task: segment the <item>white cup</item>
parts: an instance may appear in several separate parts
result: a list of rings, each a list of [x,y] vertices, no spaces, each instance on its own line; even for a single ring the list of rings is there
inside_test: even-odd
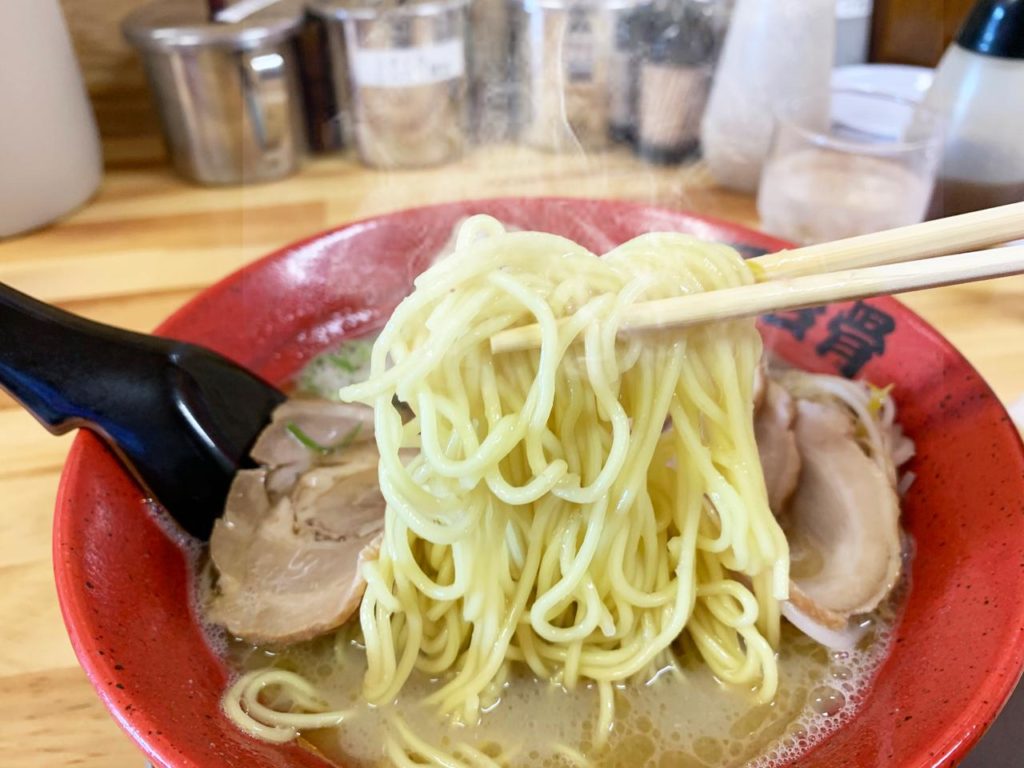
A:
[[[799,101],[778,105],[773,141],[760,181],[758,208],[765,231],[801,244],[825,242],[912,224],[923,220],[931,195],[942,147],[942,119],[913,101],[872,91],[836,88],[831,93],[828,113],[809,120]]]

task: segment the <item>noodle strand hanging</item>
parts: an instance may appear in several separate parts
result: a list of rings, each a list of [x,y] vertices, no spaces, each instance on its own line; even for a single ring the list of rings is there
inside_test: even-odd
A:
[[[751,687],[765,703],[775,695],[780,600],[787,598],[789,556],[785,538],[769,509],[752,428],[752,386],[762,344],[752,321],[741,320],[678,332],[618,338],[623,311],[632,303],[747,284],[753,276],[736,251],[677,233],[640,236],[600,258],[560,236],[530,232],[506,232],[493,218],[477,216],[462,225],[453,252],[417,278],[415,291],[396,310],[374,346],[369,380],[342,390],[342,399],[373,405],[381,487],[387,506],[380,558],[363,566],[368,584],[359,615],[368,663],[364,694],[373,703],[389,703],[415,669],[444,679],[432,702],[443,712],[470,723],[498,698],[510,664],[518,663],[569,688],[592,680],[601,690],[600,732],[613,719],[612,685],[651,673],[689,646],[725,682]],[[537,350],[493,355],[488,340],[504,328],[538,324],[543,341]],[[405,423],[393,399],[406,403],[416,415]]]

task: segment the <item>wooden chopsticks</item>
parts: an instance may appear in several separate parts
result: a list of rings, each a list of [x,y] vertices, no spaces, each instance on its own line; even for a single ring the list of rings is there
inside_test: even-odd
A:
[[[975,248],[1024,237],[1024,202],[848,239],[770,254],[751,260],[759,277],[758,284],[641,303],[626,311],[620,332],[665,329],[828,303],[1024,273],[1024,245],[943,256],[965,248]],[[493,353],[532,348],[540,343],[539,327],[532,325],[503,331],[490,339]]]
[[[765,255],[751,260],[759,265],[767,280],[901,262],[975,250],[1024,237],[1024,202],[1021,202],[821,244],[812,245]]]

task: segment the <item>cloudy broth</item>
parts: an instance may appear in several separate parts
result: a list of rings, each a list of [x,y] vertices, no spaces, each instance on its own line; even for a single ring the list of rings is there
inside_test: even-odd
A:
[[[499,703],[484,713],[478,726],[452,725],[420,703],[439,683],[414,674],[393,706],[370,707],[361,696],[366,660],[357,640],[344,634],[274,651],[233,643],[228,653],[237,669],[252,669],[272,665],[296,671],[312,681],[335,709],[356,710],[356,715],[339,727],[304,733],[304,738],[332,762],[353,768],[384,765],[383,747],[388,727],[387,718],[398,715],[415,735],[432,746],[449,749],[462,742],[492,756],[500,753],[503,765],[556,767],[576,765],[564,748],[584,754],[595,768],[650,766],[657,768],[764,768],[791,763],[850,719],[865,696],[876,671],[886,654],[901,600],[897,593],[870,620],[870,628],[855,652],[830,652],[784,622],[779,662],[779,692],[772,704],[758,705],[748,691],[722,686],[702,664],[683,665],[681,676],[665,670],[649,683],[618,686],[615,693],[616,717],[607,745],[598,749],[592,744],[599,700],[593,687],[583,686],[572,692],[525,675],[511,675]]]
[[[340,633],[282,649],[257,648],[239,641],[224,641],[222,631],[208,627],[212,644],[239,672],[271,666],[295,671],[314,683],[333,709],[356,711],[339,727],[303,733],[304,740],[336,765],[354,768],[389,765],[383,753],[392,718],[397,716],[422,742],[449,751],[464,743],[514,768],[572,768],[582,764],[568,755],[584,756],[593,768],[768,768],[799,764],[799,758],[850,720],[859,707],[890,647],[891,636],[909,588],[906,574],[881,607],[864,622],[867,630],[854,652],[831,652],[784,621],[779,654],[779,691],[773,703],[758,705],[749,691],[723,685],[700,662],[682,663],[681,675],[664,669],[646,684],[632,683],[615,687],[615,723],[604,747],[593,745],[599,702],[595,687],[582,685],[573,691],[534,678],[521,668],[511,674],[498,703],[485,711],[475,726],[450,723],[421,702],[441,684],[414,672],[393,704],[381,707],[370,706],[361,695],[366,663],[355,618]],[[309,365],[296,383],[299,393],[335,398],[337,389],[367,376],[372,336],[347,343]],[[208,578],[199,578],[198,607],[204,605]],[[910,554],[907,546],[903,572],[909,571]]]

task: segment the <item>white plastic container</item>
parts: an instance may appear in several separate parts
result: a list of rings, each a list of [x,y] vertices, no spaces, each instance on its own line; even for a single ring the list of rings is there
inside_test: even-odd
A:
[[[710,172],[721,185],[747,192],[755,192],[771,140],[773,108],[781,103],[799,98],[807,111],[801,119],[826,121],[828,111],[828,98],[835,46],[836,0],[737,0],[702,125],[701,141]]]
[[[0,95],[0,239],[43,226],[84,203],[97,190],[102,174],[102,156],[95,123],[58,0],[0,0]]]

